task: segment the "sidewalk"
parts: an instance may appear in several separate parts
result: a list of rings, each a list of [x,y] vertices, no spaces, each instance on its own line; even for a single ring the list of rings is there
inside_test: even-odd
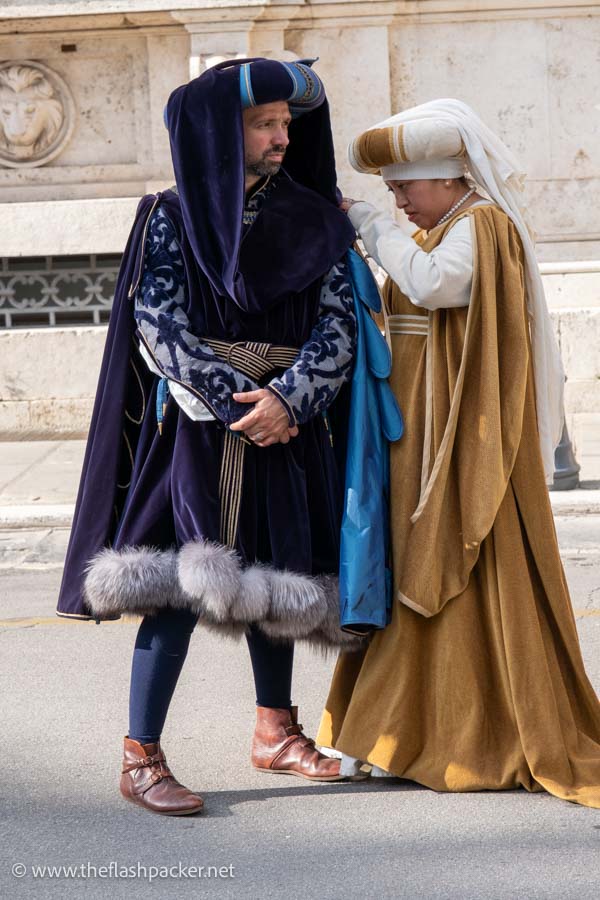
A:
[[[0,442],[0,528],[70,527],[85,450],[85,441],[32,441],[28,442]]]
[[[67,544],[85,449],[85,441],[31,442],[0,442],[0,566],[36,565],[44,566],[61,564]],[[555,515],[560,518],[571,516],[600,516],[600,424],[592,426],[579,459],[581,467],[581,486],[578,490],[550,493]],[[596,542],[600,545],[600,533]]]

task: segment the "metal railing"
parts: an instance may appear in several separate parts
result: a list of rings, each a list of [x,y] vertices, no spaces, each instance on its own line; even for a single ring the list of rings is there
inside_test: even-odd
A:
[[[44,327],[60,327],[78,325],[104,325],[109,318],[120,261],[120,255],[89,255],[62,257],[40,257],[2,258],[0,262],[0,329]]]

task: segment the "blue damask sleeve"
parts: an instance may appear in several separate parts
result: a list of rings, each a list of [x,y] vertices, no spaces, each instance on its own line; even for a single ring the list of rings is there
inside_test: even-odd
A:
[[[330,270],[323,282],[320,299],[319,316],[309,339],[302,347],[294,364],[279,377],[272,380],[266,387],[277,395],[286,408],[291,425],[304,423],[326,409],[334,400],[343,384],[351,379],[356,341],[356,320],[353,305],[353,296],[347,264],[342,260]]]
[[[159,369],[169,380],[177,382],[201,400],[215,417],[229,425],[243,417],[252,408],[245,404],[236,403],[232,398],[232,393],[259,389],[257,384],[230,365],[220,360],[211,348],[189,331],[189,321],[185,311],[186,299],[186,284],[183,258],[176,239],[175,229],[165,213],[159,206],[149,220],[144,250],[144,268],[135,300],[135,315],[141,339]]]

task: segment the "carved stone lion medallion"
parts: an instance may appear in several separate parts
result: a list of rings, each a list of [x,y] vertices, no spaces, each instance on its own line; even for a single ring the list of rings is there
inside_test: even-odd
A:
[[[70,90],[63,78],[42,63],[30,60],[16,61],[0,62],[0,166],[18,168],[42,166],[57,156],[63,149],[71,137],[75,123],[75,104]]]

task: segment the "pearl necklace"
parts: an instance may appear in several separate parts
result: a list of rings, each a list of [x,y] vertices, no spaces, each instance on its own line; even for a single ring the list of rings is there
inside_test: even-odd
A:
[[[434,227],[438,226],[449,220],[449,219],[472,195],[477,191],[475,187],[469,190],[463,197],[448,210],[448,212],[441,217]]]

